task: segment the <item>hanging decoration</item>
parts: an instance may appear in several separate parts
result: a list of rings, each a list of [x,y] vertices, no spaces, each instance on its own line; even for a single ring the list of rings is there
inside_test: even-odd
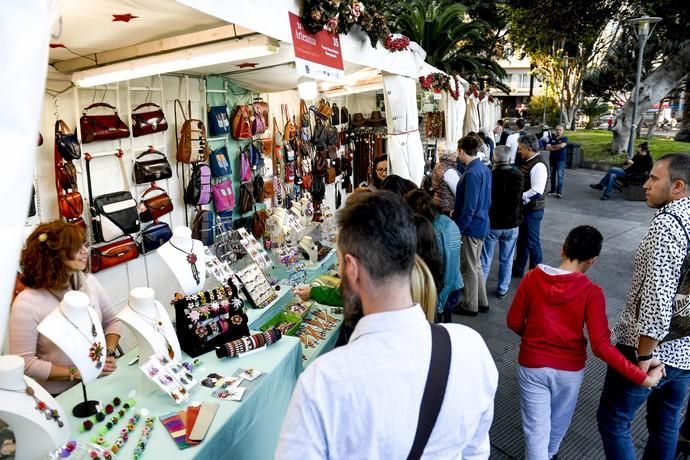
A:
[[[410,40],[407,36],[400,34],[389,34],[386,38],[384,42],[384,48],[392,52],[403,51],[408,49],[410,44]]]
[[[354,25],[359,25],[369,38],[372,46],[376,47],[379,42],[383,43],[390,34],[385,15],[371,5],[365,6],[364,2],[353,0],[304,0],[303,5],[302,21],[306,30],[311,33],[316,33],[325,30],[332,34],[347,34]]]
[[[454,88],[451,84],[451,77],[445,73],[436,72],[428,75],[419,77],[421,87],[425,90],[431,90],[437,93],[441,91],[447,91],[455,101],[460,97],[461,86],[457,77],[453,75]]]

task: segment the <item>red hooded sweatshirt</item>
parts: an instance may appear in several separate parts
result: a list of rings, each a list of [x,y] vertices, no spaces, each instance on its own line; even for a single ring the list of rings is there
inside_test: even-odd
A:
[[[610,341],[610,334],[605,309],[605,300],[602,289],[587,278],[583,273],[577,272],[558,274],[559,270],[545,265],[541,265],[527,273],[519,286],[507,316],[507,325],[522,337],[518,361],[521,366],[531,368],[547,367],[567,371],[578,371],[585,367],[587,342],[583,330],[586,325],[593,353],[628,379],[639,385],[645,380],[646,374],[638,367],[626,359]]]

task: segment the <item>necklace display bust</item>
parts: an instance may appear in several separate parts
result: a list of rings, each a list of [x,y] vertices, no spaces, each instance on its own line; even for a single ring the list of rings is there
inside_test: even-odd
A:
[[[175,360],[180,361],[181,351],[178,339],[167,312],[162,304],[156,300],[154,290],[147,287],[139,287],[130,291],[127,306],[118,314],[118,318],[124,322],[136,337],[138,344],[140,362],[146,362],[153,354],[161,354]]]
[[[87,384],[96,379],[101,373],[106,357],[106,345],[104,333],[99,316],[89,304],[89,299],[87,295],[79,291],[68,291],[64,296],[58,307],[45,317],[38,326],[36,330],[51,341],[68,356],[81,375],[83,383]]]
[[[17,446],[15,460],[26,460],[46,457],[48,453],[65,443],[69,438],[71,432],[67,414],[45,389],[33,380],[23,375],[24,359],[14,355],[0,356],[0,419],[7,423],[14,434]],[[44,412],[37,409],[39,400],[47,408],[57,411],[62,427],[54,419],[46,418]],[[34,396],[27,393],[27,388],[32,392]]]
[[[183,226],[179,226],[174,229],[172,238],[158,249],[157,253],[170,269],[177,280],[184,294],[191,295],[196,293],[203,289],[206,276],[206,257],[202,241],[192,239],[192,234],[190,229]]]

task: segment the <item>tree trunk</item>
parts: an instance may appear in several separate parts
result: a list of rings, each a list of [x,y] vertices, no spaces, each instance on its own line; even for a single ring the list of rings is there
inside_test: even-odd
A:
[[[676,135],[674,139],[677,141],[690,142],[690,75],[686,75],[686,79],[684,93],[684,98],[683,117],[681,123],[679,132]]]
[[[653,122],[649,127],[645,136],[646,139],[651,139],[655,132],[660,121],[661,117],[663,114],[663,105],[666,99],[666,97],[659,102],[659,109]]]
[[[637,116],[639,121],[644,113],[656,103],[665,97],[672,89],[678,85],[690,67],[690,41],[675,55],[669,56],[666,61],[652,72],[641,82]],[[613,154],[626,151],[628,142],[632,116],[634,91],[626,102],[622,110],[621,116],[622,120],[617,119],[615,124],[611,131],[613,132],[613,140],[611,148]]]

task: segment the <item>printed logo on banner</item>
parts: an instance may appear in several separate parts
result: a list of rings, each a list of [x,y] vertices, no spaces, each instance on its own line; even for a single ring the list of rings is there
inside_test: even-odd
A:
[[[339,36],[323,31],[313,34],[306,31],[301,22],[301,18],[293,13],[289,12],[290,23],[297,70],[299,75],[307,76],[314,79],[334,81],[338,81],[344,79],[344,68]]]

